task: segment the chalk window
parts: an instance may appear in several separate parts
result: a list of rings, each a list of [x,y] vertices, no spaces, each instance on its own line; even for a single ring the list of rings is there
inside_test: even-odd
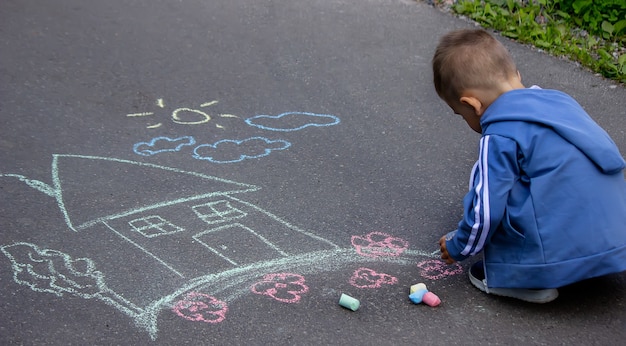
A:
[[[129,221],[129,225],[136,231],[140,233],[146,237],[150,238],[162,235],[170,234],[178,232],[185,230],[180,227],[173,224],[159,216],[153,215]]]
[[[246,213],[232,206],[229,201],[222,200],[199,205],[192,207],[193,211],[198,215],[198,217],[209,224],[213,224],[216,223],[230,220],[246,216]]]

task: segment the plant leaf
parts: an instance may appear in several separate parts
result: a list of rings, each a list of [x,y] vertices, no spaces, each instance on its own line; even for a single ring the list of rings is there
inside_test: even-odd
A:
[[[607,21],[603,21],[601,26],[604,31],[610,34],[612,34],[614,29],[613,25]]]

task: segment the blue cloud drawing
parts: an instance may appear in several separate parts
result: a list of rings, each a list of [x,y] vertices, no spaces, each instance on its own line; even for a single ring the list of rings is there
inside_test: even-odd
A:
[[[331,126],[339,123],[340,119],[333,115],[302,112],[287,112],[275,116],[265,115],[257,115],[246,119],[245,121],[248,125],[260,128],[266,130],[287,132],[300,130],[310,126],[317,127]]]
[[[258,158],[266,156],[275,150],[284,150],[291,146],[290,142],[283,140],[272,140],[262,137],[252,137],[244,140],[235,140],[227,139],[221,140],[212,144],[202,144],[194,148],[193,157],[200,160],[206,160],[215,163],[233,163],[242,161],[246,159]]]
[[[184,136],[176,138],[162,137],[157,137],[148,142],[140,142],[136,143],[133,147],[133,151],[137,154],[144,156],[149,156],[154,155],[158,153],[165,152],[176,152],[181,150],[185,146],[190,146],[195,144],[196,142],[194,138],[190,136]]]

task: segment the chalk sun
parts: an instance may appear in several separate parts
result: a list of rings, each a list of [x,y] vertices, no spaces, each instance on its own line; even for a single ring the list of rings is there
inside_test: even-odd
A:
[[[185,107],[181,107],[174,110],[171,114],[171,119],[175,124],[190,125],[196,125],[208,123],[211,119],[211,115],[204,111],[199,109],[193,109]],[[142,117],[155,115],[155,112],[141,112],[139,113],[133,113],[127,114],[127,117]],[[217,99],[212,101],[200,104],[200,108],[204,108],[212,106],[218,103]],[[165,108],[165,104],[162,98],[160,98],[156,101],[156,105],[160,108]],[[228,118],[239,118],[235,115],[231,114],[218,114],[217,117]],[[161,122],[149,125],[145,128],[151,129],[160,127],[164,124]],[[215,124],[215,127],[223,129],[225,127],[219,124]]]

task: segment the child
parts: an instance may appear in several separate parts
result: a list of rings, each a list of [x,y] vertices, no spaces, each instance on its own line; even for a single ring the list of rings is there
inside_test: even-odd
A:
[[[557,288],[580,280],[626,270],[626,184],[623,174],[625,162],[614,142],[570,96],[558,91],[523,87],[519,73],[507,49],[485,30],[455,30],[442,37],[433,58],[434,85],[438,94],[473,130],[482,134],[479,147],[479,158],[472,171],[469,191],[463,200],[464,215],[457,228],[440,239],[441,258],[448,263],[459,261],[483,251],[483,259],[472,266],[469,274],[471,283],[484,292],[539,303],[550,302],[558,297]]]

